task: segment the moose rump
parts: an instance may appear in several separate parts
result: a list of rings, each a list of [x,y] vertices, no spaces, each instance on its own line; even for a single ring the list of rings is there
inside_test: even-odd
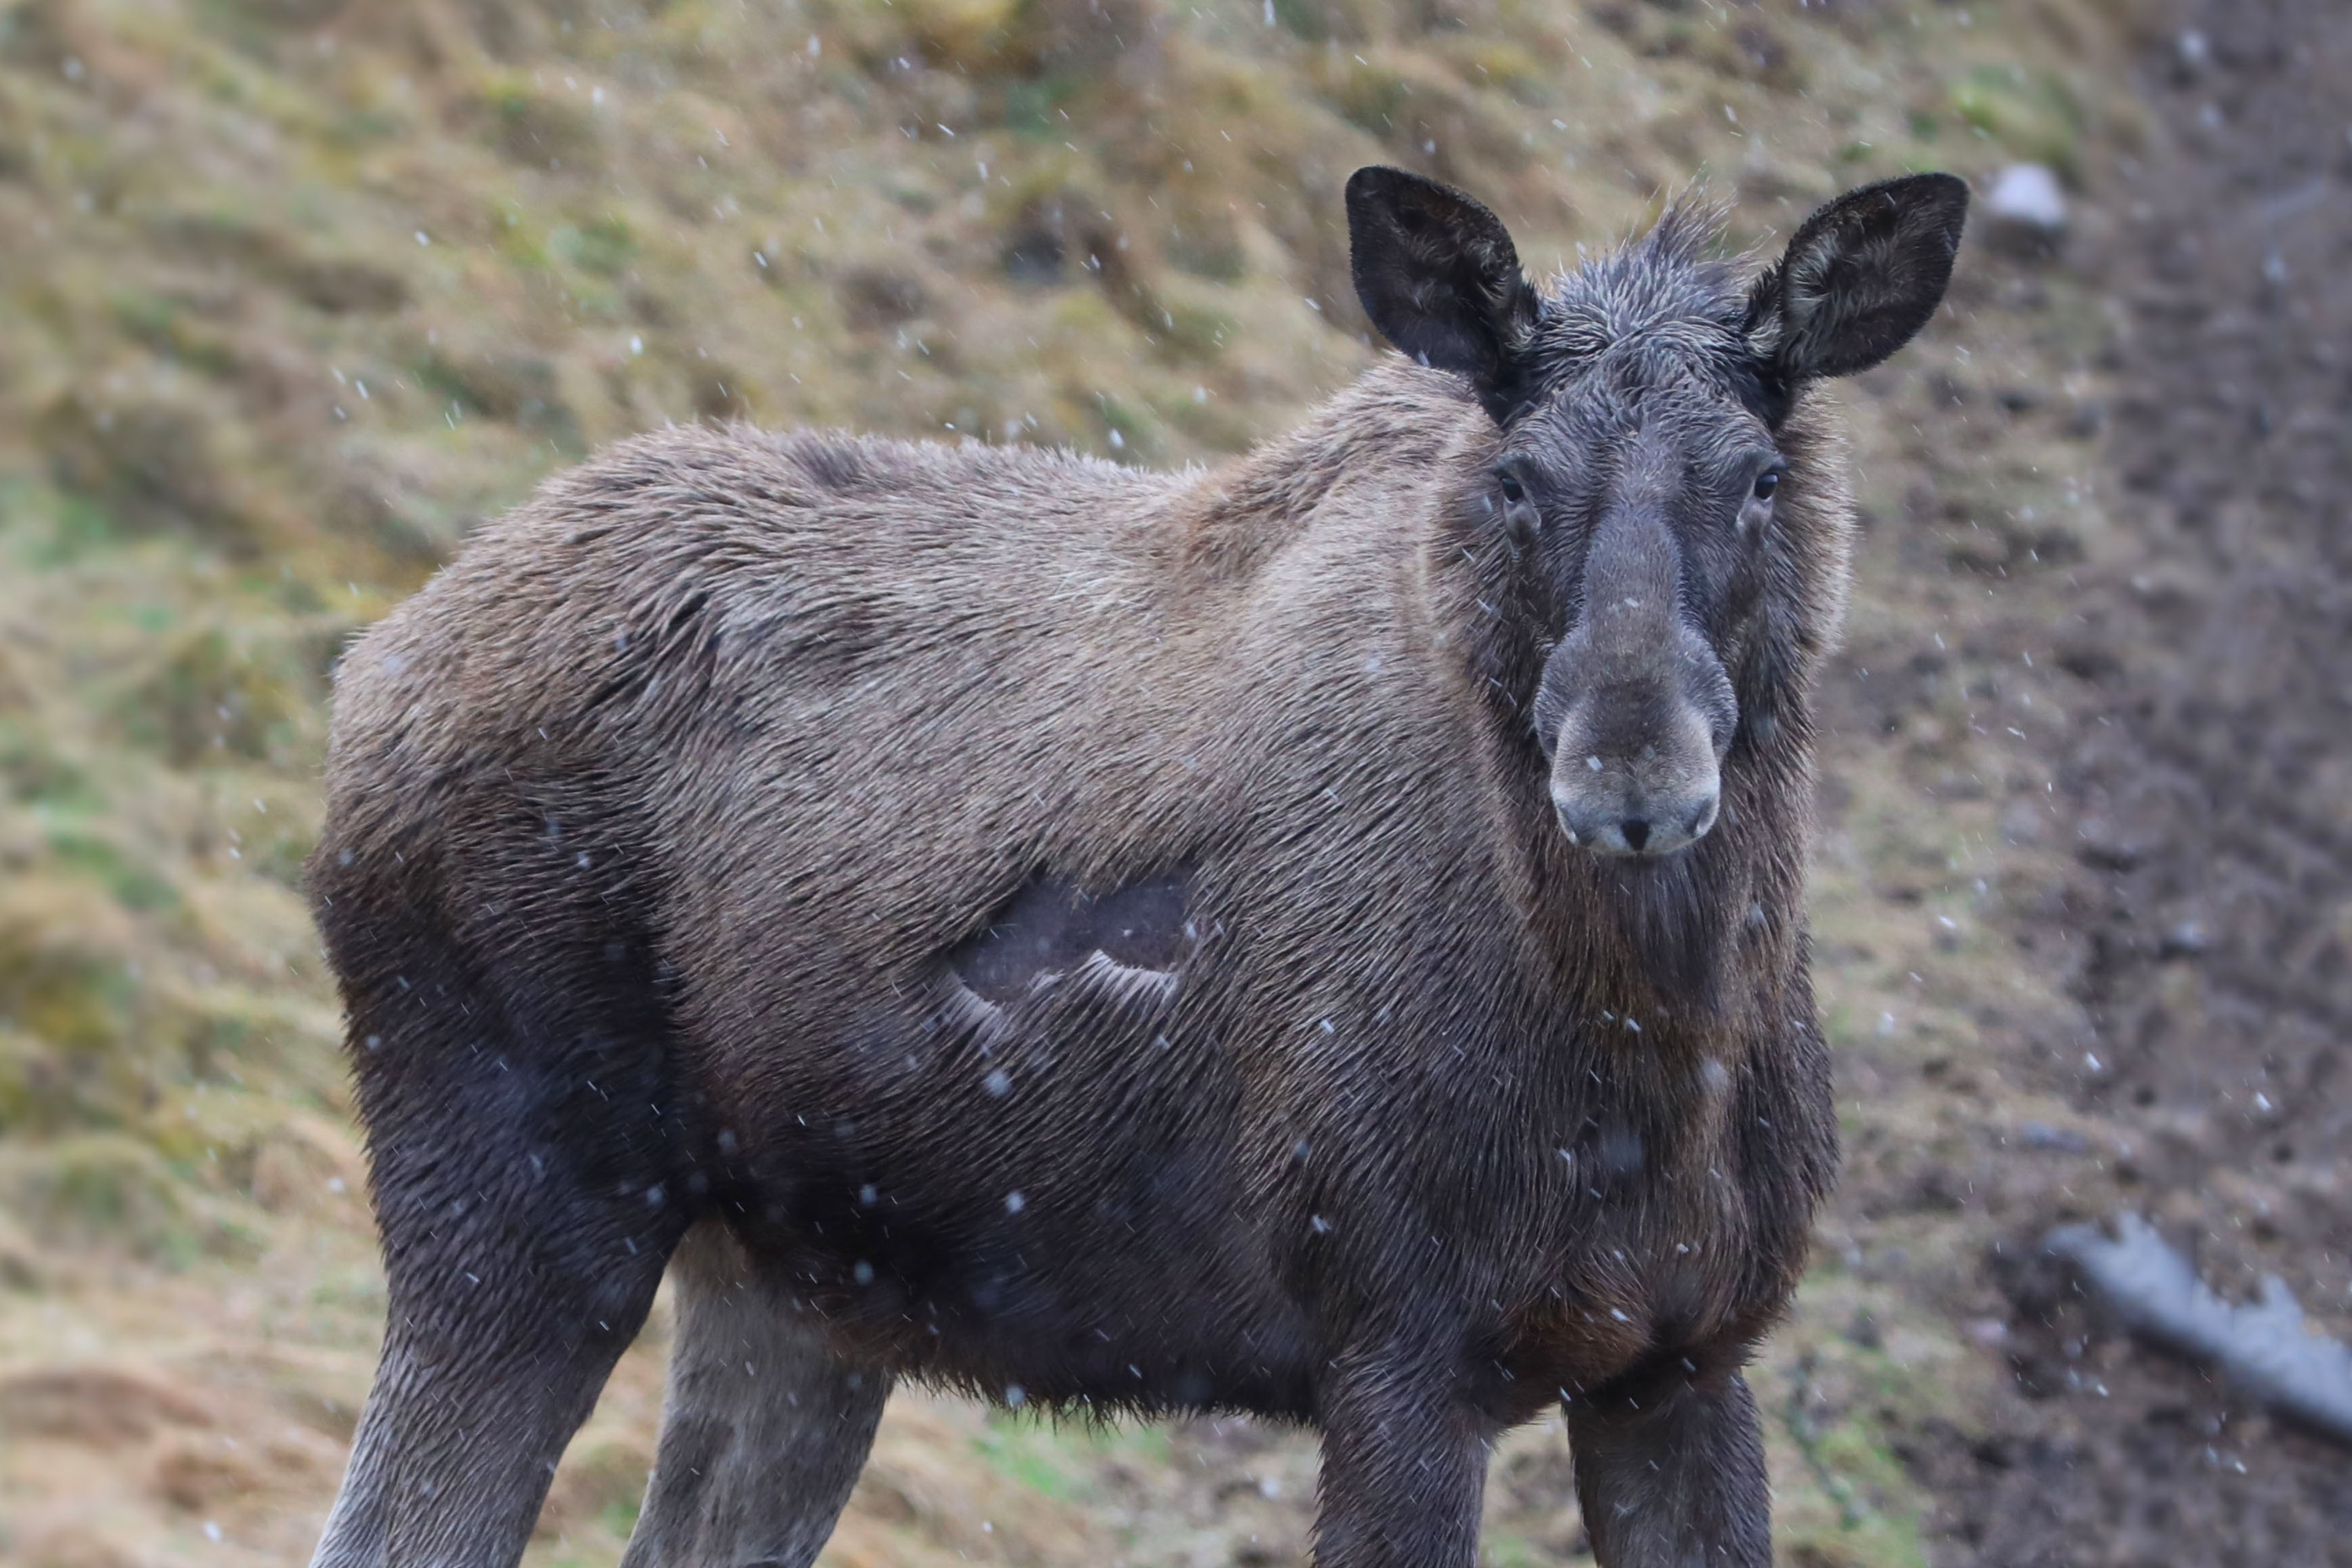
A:
[[[1404,350],[1286,437],[1222,469],[1169,476],[1037,451],[685,427],[629,441],[551,482],[352,648],[341,668],[314,904],[343,994],[392,1300],[383,1361],[319,1563],[511,1564],[561,1453],[670,1269],[680,1314],[661,1442],[630,1565],[807,1563],[832,1530],[895,1379],[924,1378],[1016,1405],[1251,1410],[1321,1428],[1324,1568],[1471,1563],[1486,1440],[1565,1397],[1595,1548],[1611,1565],[1767,1561],[1759,1455],[1739,1364],[1787,1299],[1834,1157],[1825,1067],[1803,970],[1800,877],[1809,769],[1806,689],[1834,626],[1848,532],[1842,484],[1804,388],[1892,353],[1941,294],[1964,195],[1938,176],[1871,188],[1823,209],[1759,284],[1736,280],[1686,215],[1582,279],[1535,291],[1493,215],[1444,186],[1376,169],[1350,183],[1359,287],[1376,324]]]

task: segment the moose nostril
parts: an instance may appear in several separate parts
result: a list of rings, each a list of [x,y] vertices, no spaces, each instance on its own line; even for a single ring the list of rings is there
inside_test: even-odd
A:
[[[1639,853],[1644,848],[1650,833],[1650,824],[1643,819],[1629,818],[1621,823],[1621,830],[1626,843],[1633,851]]]

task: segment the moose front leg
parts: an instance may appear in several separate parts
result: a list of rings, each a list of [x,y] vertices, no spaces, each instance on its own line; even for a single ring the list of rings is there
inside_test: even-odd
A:
[[[1454,1362],[1382,1352],[1341,1357],[1329,1367],[1318,1398],[1322,1455],[1314,1563],[1317,1568],[1474,1568],[1490,1429],[1459,1402]]]
[[[1670,1359],[1657,1368],[1570,1400],[1566,1406],[1576,1479],[1587,1532],[1600,1568],[1770,1568],[1769,1496],[1757,1412],[1736,1354],[1712,1358]]]

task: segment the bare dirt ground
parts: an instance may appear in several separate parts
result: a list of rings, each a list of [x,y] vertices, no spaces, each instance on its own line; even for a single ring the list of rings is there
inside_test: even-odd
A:
[[[1922,1430],[1907,1457],[1936,1497],[1941,1560],[2009,1565],[2352,1563],[2352,1468],[2344,1453],[2235,1404],[2206,1376],[2127,1343],[2034,1248],[2052,1222],[2129,1208],[2148,1213],[2223,1291],[2242,1296],[2275,1273],[2340,1334],[2352,1276],[2352,1201],[2342,1160],[2349,1108],[2340,1071],[2352,1022],[2352,535],[2347,524],[2352,357],[2352,12],[2326,0],[2197,0],[2154,37],[2137,74],[2161,125],[2103,196],[2111,225],[2069,264],[2112,302],[2106,547],[2062,580],[2045,576],[1976,634],[2007,665],[2036,653],[2066,673],[2049,689],[2066,714],[2012,759],[2028,800],[2040,773],[2050,812],[2003,815],[2009,832],[2056,852],[2013,888],[1998,920],[2020,965],[2056,974],[2069,1001],[2032,1028],[2009,1029],[1995,1069],[2021,1087],[2062,1094],[2078,1121],[2017,1128],[1959,1199],[1990,1221],[1987,1250],[1974,1336],[2002,1352],[2012,1374],[1974,1432]],[[1916,700],[1938,673],[1915,656],[1898,681]]]

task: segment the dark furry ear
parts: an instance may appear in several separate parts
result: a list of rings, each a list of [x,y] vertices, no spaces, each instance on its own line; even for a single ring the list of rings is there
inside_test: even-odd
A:
[[[1440,184],[1392,168],[1373,166],[1358,170],[1346,185],[1353,282],[1367,315],[1391,343],[1424,364],[1463,374],[1499,424],[1524,402],[1523,373],[1539,299],[1522,273],[1513,242],[1498,217],[1475,200]]]
[[[1746,330],[1756,353],[1784,385],[1858,373],[1880,363],[1906,343],[1933,314],[1948,286],[1969,203],[1967,184],[1949,174],[1929,174],[1902,177],[1852,191],[1819,209],[1800,227],[1782,260],[1759,278],[1751,293]]]

